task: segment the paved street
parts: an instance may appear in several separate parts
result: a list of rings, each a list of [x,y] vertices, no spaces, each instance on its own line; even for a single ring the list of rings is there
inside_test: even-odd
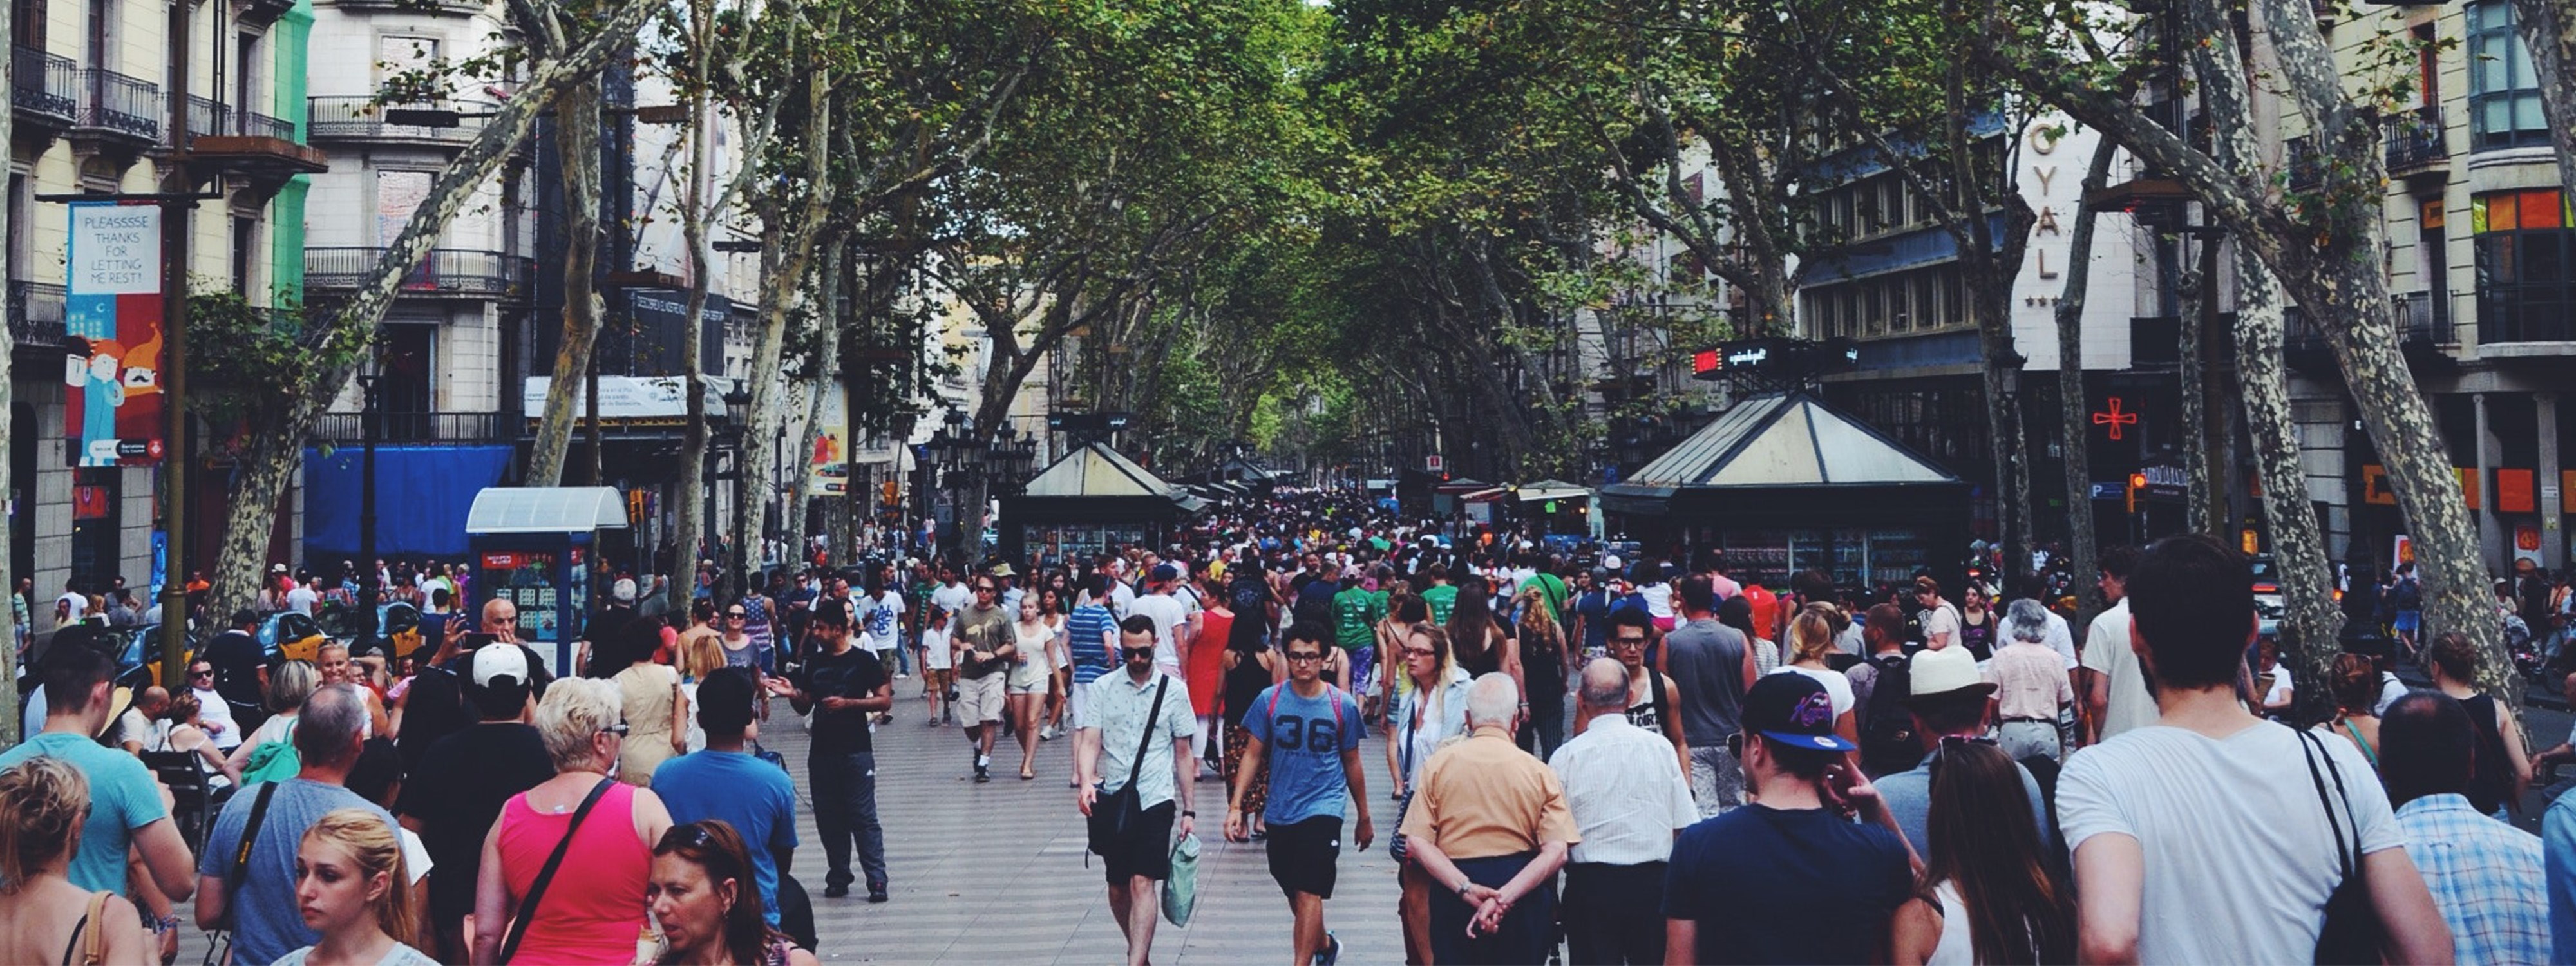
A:
[[[918,677],[896,682],[898,718],[875,735],[879,766],[878,801],[887,843],[892,902],[870,906],[863,889],[844,899],[821,899],[825,863],[814,826],[805,763],[806,735],[783,701],[773,702],[773,724],[763,743],[788,757],[800,792],[800,845],[792,872],[813,894],[823,961],[919,964],[1106,964],[1123,960],[1124,940],[1106,911],[1103,875],[1096,859],[1086,868],[1085,835],[1069,789],[1071,737],[1041,743],[1037,780],[1017,779],[1017,744],[995,749],[994,783],[976,786],[961,729],[924,727]],[[1261,845],[1222,842],[1222,787],[1212,779],[1197,786],[1203,845],[1199,908],[1187,929],[1161,923],[1153,955],[1155,963],[1248,963],[1287,959],[1290,947],[1287,907],[1268,874]],[[1363,853],[1344,847],[1336,896],[1327,906],[1327,921],[1345,943],[1344,963],[1401,963],[1394,869],[1382,842]],[[1374,735],[1361,748],[1371,782],[1384,782],[1383,754]],[[184,929],[181,962],[201,960],[205,934]],[[1381,786],[1374,806],[1381,824],[1393,819]]]

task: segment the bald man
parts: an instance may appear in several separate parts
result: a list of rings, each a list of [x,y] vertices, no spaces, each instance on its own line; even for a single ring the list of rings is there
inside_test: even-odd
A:
[[[487,643],[508,643],[520,645],[533,678],[531,697],[541,696],[552,678],[546,662],[517,638],[518,610],[511,600],[497,596],[480,608],[479,637],[466,634],[461,624],[451,624],[439,642],[438,650],[423,663],[411,686],[392,709],[391,726],[407,771],[418,767],[432,743],[473,723],[479,717],[467,704],[464,673],[474,647]]]
[[[1590,660],[1582,671],[1577,693],[1578,714],[1588,720],[1588,728],[1551,754],[1548,765],[1557,775],[1581,840],[1570,846],[1561,914],[1569,945],[1570,963],[1664,963],[1665,939],[1661,921],[1665,874],[1675,833],[1699,820],[1698,809],[1665,736],[1635,727],[1625,719],[1630,678],[1626,665],[1607,657]]]

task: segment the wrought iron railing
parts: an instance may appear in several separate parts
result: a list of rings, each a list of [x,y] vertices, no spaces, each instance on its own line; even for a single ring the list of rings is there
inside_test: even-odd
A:
[[[85,127],[113,130],[148,139],[159,139],[166,116],[166,100],[156,84],[104,69],[90,68],[82,71],[83,98],[78,122]]]
[[[379,414],[381,441],[388,444],[412,445],[434,443],[463,444],[486,443],[503,439],[502,432],[507,422],[499,412],[389,412]],[[312,435],[314,440],[345,444],[356,444],[365,441],[365,416],[359,413],[331,413],[321,416]]]
[[[2418,291],[2395,296],[2395,318],[2398,337],[2403,346],[2434,346],[2456,341],[2452,329],[2448,293],[2437,294],[2427,291]]]
[[[2400,172],[2424,167],[2448,158],[2442,113],[2438,105],[2426,105],[2385,118],[2385,163],[2390,172]]]
[[[2322,185],[2326,160],[2318,150],[2312,135],[2288,138],[2284,145],[2288,187],[2294,190],[2310,190]]]
[[[525,300],[533,267],[532,259],[490,251],[462,249],[433,249],[399,286],[402,292]],[[378,247],[333,247],[305,249],[305,284],[313,290],[347,290],[357,288],[371,274],[385,249]]]
[[[10,335],[17,346],[60,347],[65,333],[66,303],[64,286],[56,284],[11,280],[8,285],[6,311]]]
[[[283,120],[243,108],[192,95],[190,99],[189,132],[193,136],[232,136],[268,137],[292,142],[294,138],[294,125]]]
[[[75,117],[79,106],[80,72],[77,63],[70,58],[23,46],[13,46],[12,104],[15,108],[67,122]]]
[[[2480,287],[2478,337],[2481,344],[2576,341],[2576,295],[2576,288],[2564,282],[2554,281],[2515,283],[2493,283]]]
[[[373,98],[360,96],[309,97],[308,125],[312,139],[393,140],[464,143],[477,136],[497,106],[487,102],[458,100],[431,104],[406,104],[378,105]],[[394,118],[435,123],[392,123],[387,112]]]

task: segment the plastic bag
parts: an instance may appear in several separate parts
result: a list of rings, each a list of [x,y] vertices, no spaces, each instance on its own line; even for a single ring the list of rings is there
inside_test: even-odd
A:
[[[1170,858],[1170,874],[1162,883],[1161,902],[1163,915],[1174,927],[1186,927],[1194,910],[1196,894],[1196,873],[1201,852],[1201,843],[1193,833],[1174,843]]]

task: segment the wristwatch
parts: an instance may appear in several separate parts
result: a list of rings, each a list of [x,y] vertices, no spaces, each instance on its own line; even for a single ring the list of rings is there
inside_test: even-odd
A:
[[[1196,817],[1195,811],[1193,810],[1184,809],[1180,813],[1186,817]]]
[[[1461,899],[1465,898],[1469,890],[1474,884],[1472,880],[1461,880],[1461,882],[1454,891]]]

